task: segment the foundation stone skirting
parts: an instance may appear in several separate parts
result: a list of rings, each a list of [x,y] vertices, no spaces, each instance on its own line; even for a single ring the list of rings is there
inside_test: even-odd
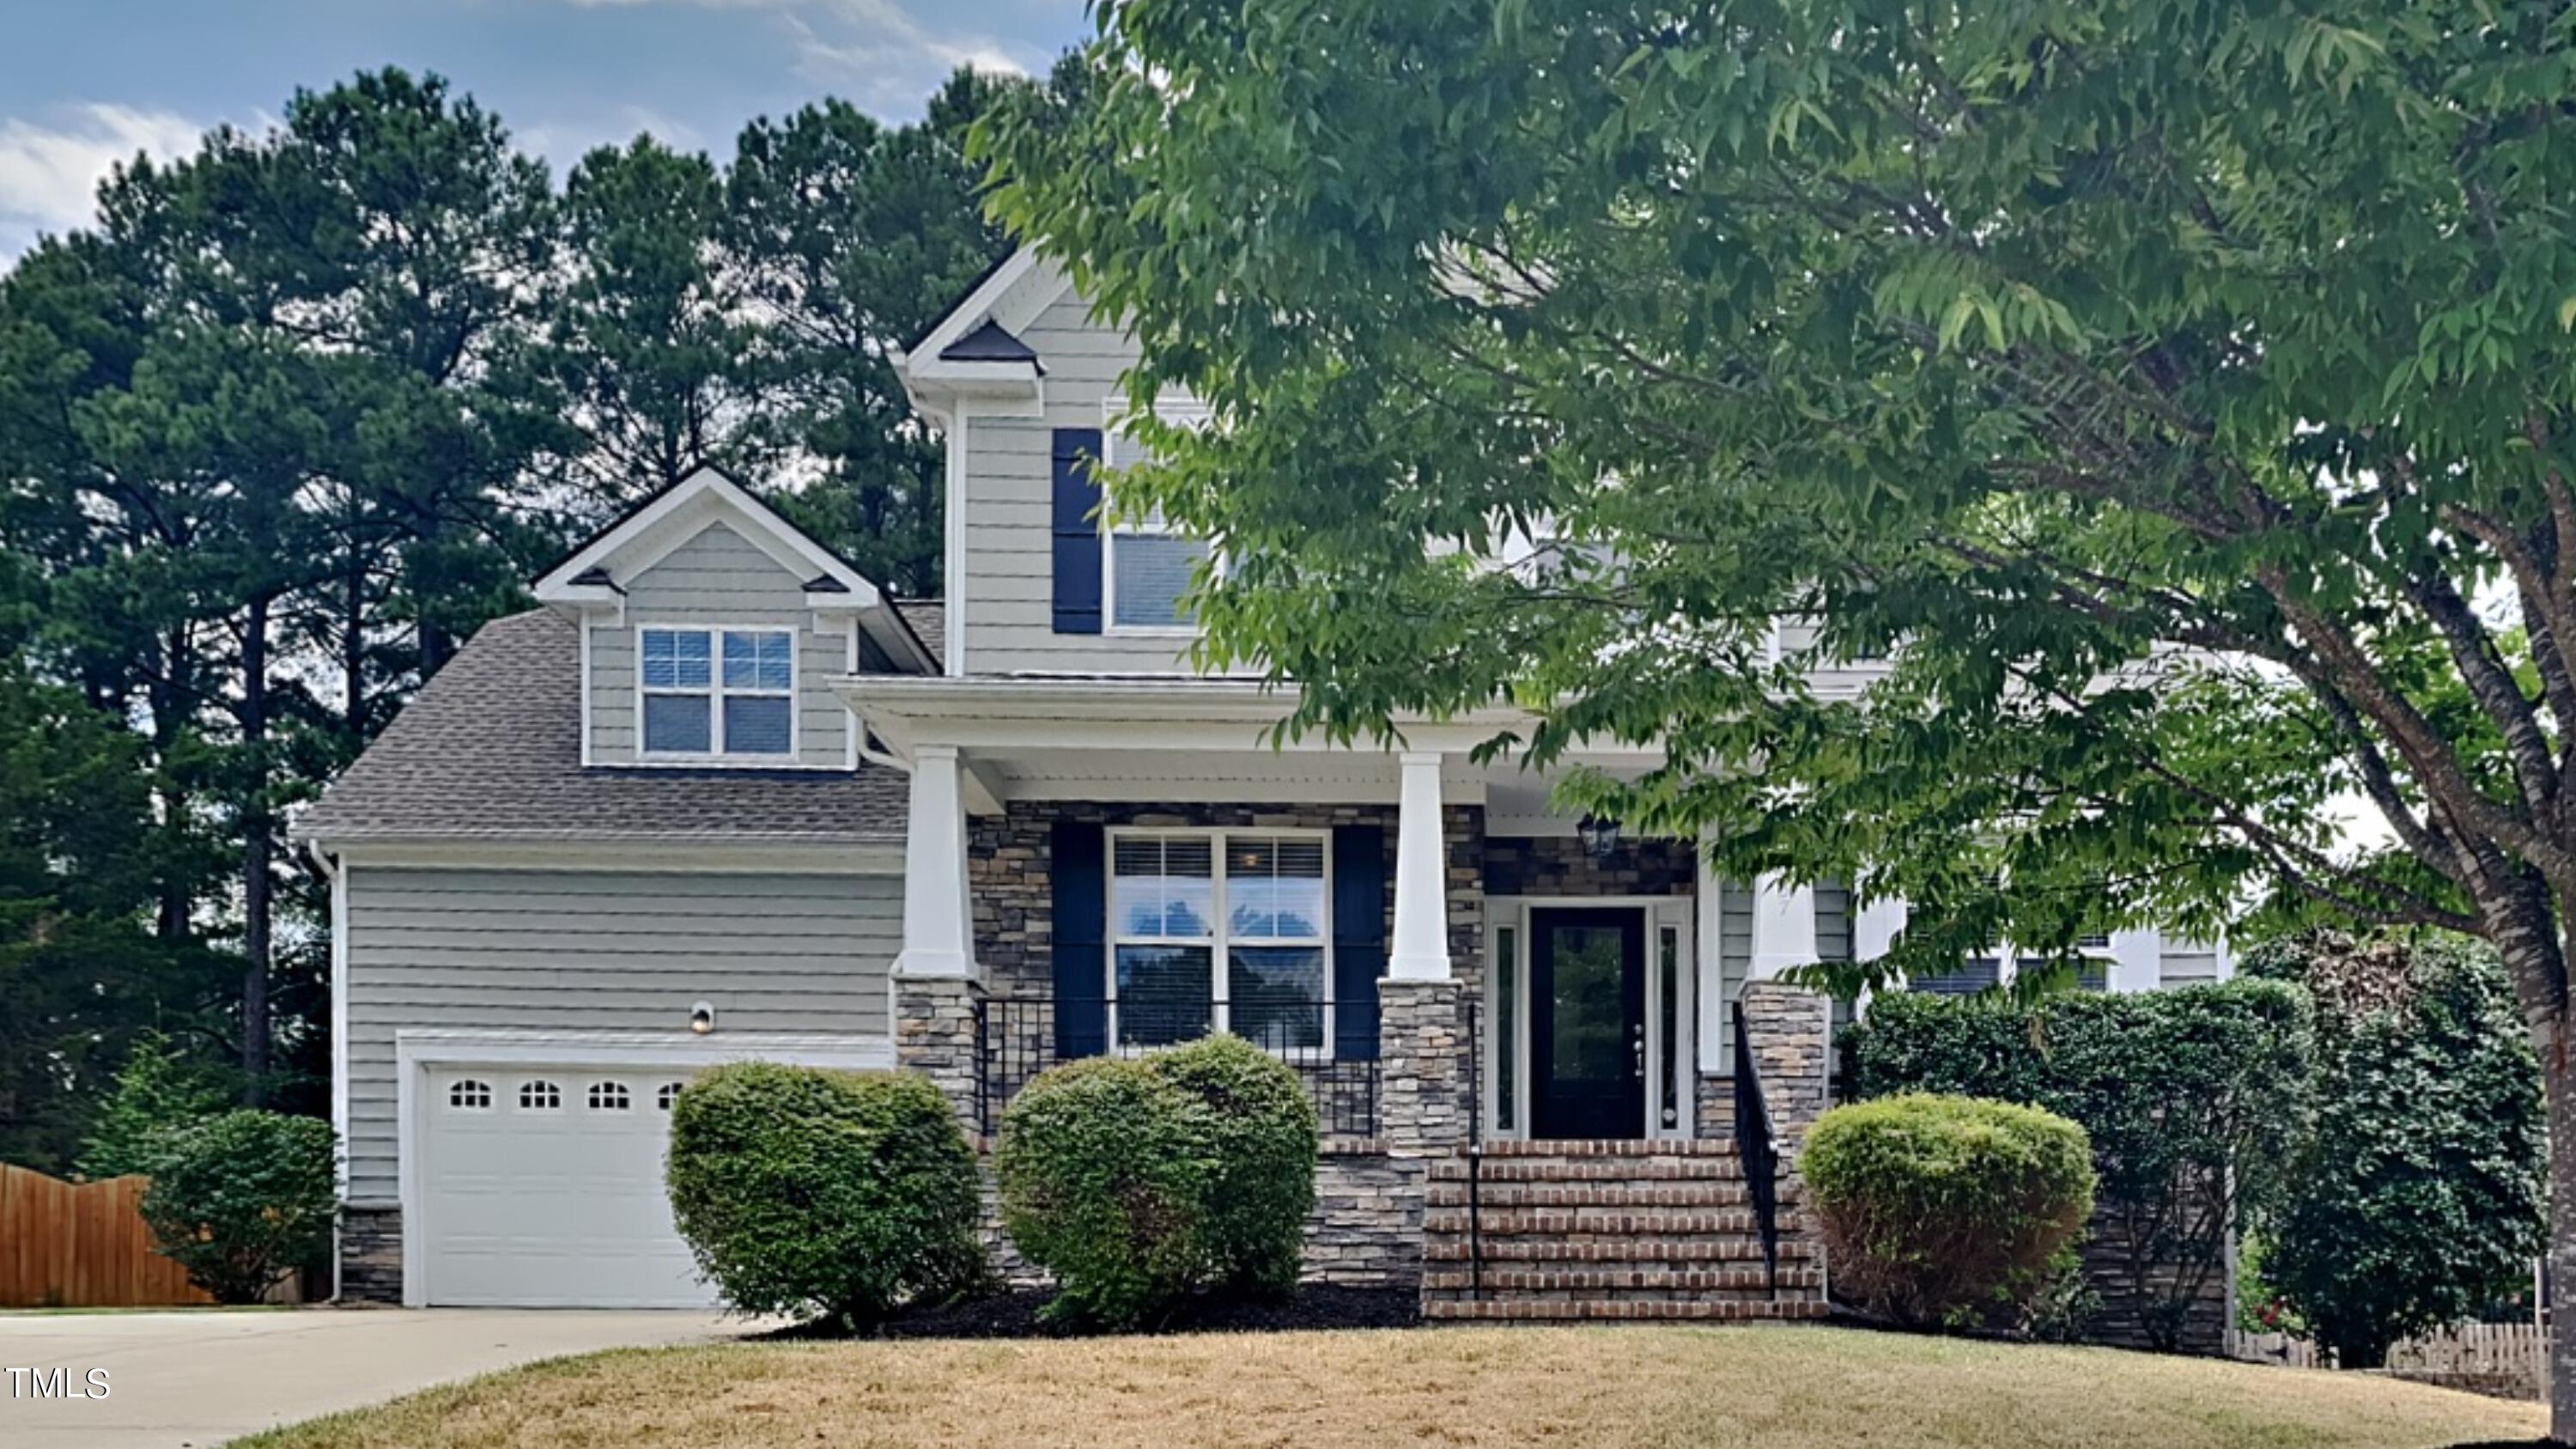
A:
[[[338,1235],[339,1272],[337,1302],[400,1306],[403,1294],[402,1225],[400,1208],[391,1207],[344,1207]]]

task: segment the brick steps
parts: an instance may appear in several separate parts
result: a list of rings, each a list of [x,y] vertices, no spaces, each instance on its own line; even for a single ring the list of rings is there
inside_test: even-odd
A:
[[[1569,1183],[1600,1182],[1627,1184],[1708,1181],[1741,1182],[1745,1176],[1741,1159],[1732,1152],[1658,1158],[1591,1157],[1562,1160],[1517,1153],[1497,1156],[1494,1147],[1488,1146],[1479,1179],[1488,1187],[1502,1183],[1527,1182]],[[1470,1178],[1469,1163],[1463,1156],[1439,1160],[1430,1165],[1429,1180],[1435,1183],[1464,1182]]]
[[[1661,1180],[1645,1182],[1485,1182],[1476,1186],[1474,1196],[1485,1211],[1524,1209],[1704,1209],[1750,1208],[1750,1189],[1744,1182]],[[1470,1203],[1470,1183],[1434,1182],[1427,1187],[1426,1207],[1432,1210],[1463,1209]],[[1780,1184],[1779,1203],[1785,1210],[1797,1201],[1793,1184]]]
[[[1764,1266],[1758,1226],[1741,1160],[1731,1142],[1620,1142],[1493,1142],[1473,1164],[1463,1155],[1431,1164],[1424,1219],[1423,1312],[1440,1321],[1770,1321],[1819,1318],[1825,1313],[1821,1253],[1796,1212],[1796,1183],[1782,1182],[1777,1289]],[[1469,1207],[1471,1170],[1476,1206]]]
[[[1760,1243],[1749,1233],[1743,1235],[1638,1237],[1617,1235],[1577,1238],[1496,1237],[1484,1239],[1480,1252],[1489,1272],[1498,1264],[1547,1263],[1579,1263],[1606,1267],[1649,1266],[1669,1267],[1712,1262],[1761,1263]],[[1821,1249],[1812,1239],[1785,1231],[1777,1247],[1785,1282],[1792,1265],[1817,1259]],[[1426,1244],[1425,1258],[1428,1263],[1467,1263],[1476,1255],[1464,1235],[1453,1238],[1445,1237]]]
[[[1536,1269],[1487,1263],[1480,1277],[1465,1267],[1446,1267],[1425,1273],[1424,1288],[1465,1293],[1480,1287],[1488,1294],[1595,1295],[1615,1290],[1636,1293],[1682,1295],[1714,1301],[1737,1301],[1744,1298],[1767,1299],[1772,1285],[1761,1264],[1718,1269],[1659,1266],[1587,1267],[1576,1269]],[[1815,1266],[1782,1266],[1778,1285],[1784,1294],[1793,1289],[1822,1290],[1822,1274]]]
[[[1654,1321],[1769,1322],[1822,1320],[1829,1311],[1821,1298],[1785,1299],[1775,1302],[1729,1302],[1610,1299],[1557,1301],[1523,1298],[1433,1301],[1423,1303],[1424,1318],[1434,1321],[1574,1322],[1587,1321]]]

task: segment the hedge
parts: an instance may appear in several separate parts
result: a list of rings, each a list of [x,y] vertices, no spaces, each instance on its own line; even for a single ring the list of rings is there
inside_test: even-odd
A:
[[[1873,999],[1867,1018],[1849,1029],[1857,1098],[1932,1091],[2043,1107],[2083,1126],[2093,1145],[2102,1213],[2115,1230],[2116,1261],[2102,1263],[2120,1296],[2137,1305],[2142,1332],[2159,1349],[2181,1348],[2191,1309],[2224,1274],[2227,1236],[2281,1199],[2305,1114],[2313,1036],[2305,993],[2279,982],[2241,980],[2151,993],[2058,995],[2029,1006],[1893,992]]]
[[[2051,1282],[2053,1269],[2092,1211],[2095,1176],[2088,1139],[2080,1125],[2040,1109],[1966,1097],[1908,1094],[1832,1109],[1809,1132],[1800,1167],[1820,1222],[1837,1291],[1896,1322],[1911,1327],[1965,1326],[2003,1311],[2018,1323]]]
[[[666,1176],[677,1225],[702,1271],[731,1307],[746,1314],[799,1314],[851,1331],[875,1322],[905,1303],[947,1297],[979,1284],[986,1270],[977,1228],[980,1204],[979,1166],[951,1107],[935,1086],[918,1074],[842,1072],[750,1061],[714,1068],[691,1083],[674,1102]]]
[[[253,1304],[289,1272],[328,1253],[338,1212],[333,1129],[321,1120],[257,1110],[236,1110],[151,1136],[144,1166],[151,1175],[139,1209],[160,1253],[182,1265],[193,1282],[224,1304]]]
[[[1026,1257],[1053,1272],[1062,1288],[1049,1315],[1113,1328],[1161,1322],[1202,1289],[1271,1294],[1291,1290],[1298,1279],[1306,1218],[1312,1210],[1319,1137],[1314,1107],[1297,1075],[1273,1056],[1236,1037],[1220,1035],[1135,1058],[1094,1058],[1049,1069],[1025,1087],[1004,1114],[996,1156],[1005,1228]]]

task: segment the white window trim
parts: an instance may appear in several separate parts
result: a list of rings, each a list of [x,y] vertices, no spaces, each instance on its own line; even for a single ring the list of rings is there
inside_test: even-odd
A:
[[[1100,522],[1102,557],[1102,631],[1105,636],[1148,638],[1196,638],[1202,631],[1196,620],[1171,624],[1122,624],[1117,618],[1116,539],[1121,534],[1143,537],[1185,537],[1160,518],[1114,525],[1104,509]],[[1117,454],[1124,436],[1117,427],[1123,412],[1120,395],[1114,393],[1103,401],[1102,460],[1104,497],[1109,483],[1106,476],[1121,467]],[[1204,426],[1209,415],[1205,406],[1194,401],[1168,399],[1156,402],[1155,415],[1160,420],[1186,426]],[[1212,565],[1223,567],[1214,549],[1209,550]]]
[[[639,622],[633,626],[635,759],[647,764],[684,764],[697,767],[771,769],[803,767],[801,630],[794,625],[728,625],[678,621]],[[647,749],[646,700],[652,694],[697,697],[699,690],[649,689],[645,681],[644,636],[652,632],[701,632],[709,637],[709,684],[703,696],[708,700],[710,750],[701,752]],[[777,754],[727,754],[724,748],[724,701],[728,696],[750,698],[786,698],[789,710],[789,749]],[[785,691],[739,688],[728,689],[723,680],[722,637],[727,633],[782,635],[788,640],[789,683]]]
[[[1324,922],[1319,938],[1244,938],[1240,944],[1257,948],[1317,946],[1321,954],[1322,1027],[1320,1044],[1311,1048],[1266,1049],[1283,1059],[1320,1064],[1335,1060],[1337,1016],[1333,930],[1334,879],[1330,831],[1295,828],[1112,827],[1107,830],[1103,877],[1105,918],[1104,991],[1110,1002],[1106,1024],[1108,1047],[1113,1054],[1135,1054],[1152,1048],[1123,1046],[1118,1029],[1118,948],[1122,945],[1174,945],[1211,947],[1211,1032],[1231,1030],[1230,965],[1231,930],[1226,857],[1230,839],[1313,840],[1321,845]],[[1217,929],[1211,937],[1134,936],[1121,932],[1115,915],[1117,843],[1122,839],[1198,839],[1210,842],[1212,871],[1210,914]]]
[[[1690,1140],[1697,1134],[1696,1101],[1699,1075],[1724,1075],[1708,1063],[1700,1048],[1712,1029],[1702,1014],[1701,962],[1717,965],[1720,953],[1713,947],[1703,954],[1702,898],[1716,902],[1714,889],[1686,894],[1598,896],[1488,896],[1484,986],[1484,1061],[1480,1064],[1482,1103],[1476,1104],[1488,1135],[1498,1140],[1527,1140],[1535,1096],[1532,1078],[1531,917],[1536,910],[1613,909],[1640,913],[1645,933],[1645,1019],[1648,1066],[1642,1130],[1645,1140]],[[1674,932],[1678,954],[1674,1004],[1678,1040],[1668,1056],[1661,1038],[1663,995],[1659,951],[1666,930]],[[1513,1030],[1510,1041],[1499,1040],[1499,973],[1495,968],[1504,928],[1513,930]],[[1513,1127],[1502,1127],[1496,1088],[1501,1079],[1499,1053],[1512,1054]],[[1668,1081],[1674,1089],[1679,1121],[1669,1126],[1660,1123],[1661,1089]]]

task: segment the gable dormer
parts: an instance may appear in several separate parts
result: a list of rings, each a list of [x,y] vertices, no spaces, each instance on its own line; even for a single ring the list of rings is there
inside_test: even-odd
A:
[[[582,764],[603,767],[849,770],[858,765],[860,737],[830,680],[858,672],[936,672],[936,661],[878,587],[719,472],[708,468],[648,500],[549,571],[534,587],[538,600],[571,618],[580,633]]]

